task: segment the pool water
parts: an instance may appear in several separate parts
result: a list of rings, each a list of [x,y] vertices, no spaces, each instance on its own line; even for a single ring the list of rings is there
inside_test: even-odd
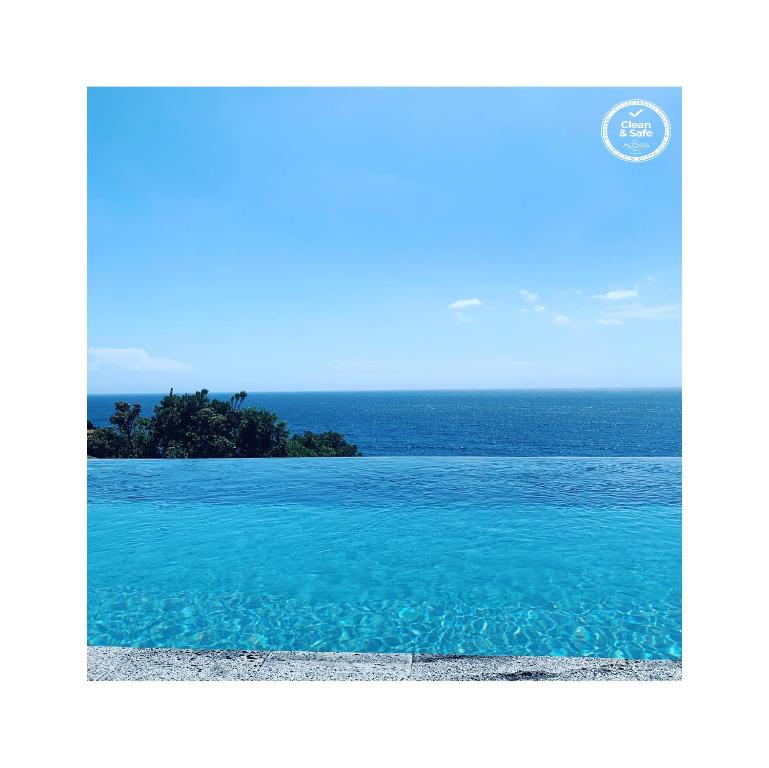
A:
[[[681,463],[679,458],[546,458],[395,457],[341,459],[89,460],[88,577],[88,642],[95,645],[287,650],[598,656],[657,659],[681,658]]]

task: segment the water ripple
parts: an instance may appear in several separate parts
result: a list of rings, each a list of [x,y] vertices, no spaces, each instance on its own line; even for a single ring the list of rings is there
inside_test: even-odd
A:
[[[633,658],[681,658],[680,459],[398,458],[358,459],[147,461],[95,461],[89,463],[89,550],[88,639],[91,644],[146,646],[344,651],[606,656]]]

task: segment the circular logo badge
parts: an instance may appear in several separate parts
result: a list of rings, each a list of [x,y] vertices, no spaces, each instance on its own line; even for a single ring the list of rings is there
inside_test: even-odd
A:
[[[638,163],[653,159],[664,151],[670,140],[670,122],[664,111],[653,103],[643,100],[628,100],[615,105],[604,117],[601,128],[602,139],[607,149],[616,157],[627,162]]]

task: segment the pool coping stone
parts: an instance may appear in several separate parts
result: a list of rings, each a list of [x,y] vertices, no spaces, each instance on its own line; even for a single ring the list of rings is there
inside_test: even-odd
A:
[[[636,660],[584,657],[443,655],[400,653],[334,653],[324,652],[216,650],[87,646],[87,680],[92,681],[544,681],[587,681],[596,680],[619,681],[659,681],[682,680],[682,663],[674,660]]]

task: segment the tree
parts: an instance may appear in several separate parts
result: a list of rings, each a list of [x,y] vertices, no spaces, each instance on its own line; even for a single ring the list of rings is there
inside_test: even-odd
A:
[[[115,425],[119,435],[129,441],[139,418],[141,414],[141,404],[130,405],[126,402],[120,401],[115,403],[115,413],[109,419],[110,423]]]
[[[230,403],[234,410],[238,410],[242,405],[248,394],[244,391],[240,391],[232,396],[230,399]]]
[[[88,456],[96,458],[115,458],[120,456],[120,451],[117,440],[117,434],[114,429],[101,427],[89,431],[87,438],[87,452]]]
[[[227,400],[210,398],[206,388],[192,394],[175,395],[172,389],[155,408],[151,418],[142,418],[140,405],[119,401],[115,403],[115,412],[110,418],[111,427],[92,429],[89,422],[88,455],[99,458],[189,458],[337,456],[358,456],[357,447],[348,443],[339,432],[317,434],[308,432],[290,437],[285,424],[275,413],[253,407],[242,408],[248,393],[240,391]]]
[[[300,435],[296,435],[290,440],[289,455],[296,456],[359,456],[357,446],[348,443],[340,433],[331,431],[318,434],[307,431]]]
[[[287,455],[286,449],[288,438],[285,422],[279,421],[277,415],[268,411],[249,408],[242,411],[242,418],[237,441],[238,455],[242,457],[275,457]]]
[[[130,404],[123,401],[115,402],[115,412],[110,418],[111,428],[90,429],[88,433],[88,455],[99,457],[134,458],[150,457],[154,455],[150,431],[150,424],[149,420],[141,418],[141,404]]]

